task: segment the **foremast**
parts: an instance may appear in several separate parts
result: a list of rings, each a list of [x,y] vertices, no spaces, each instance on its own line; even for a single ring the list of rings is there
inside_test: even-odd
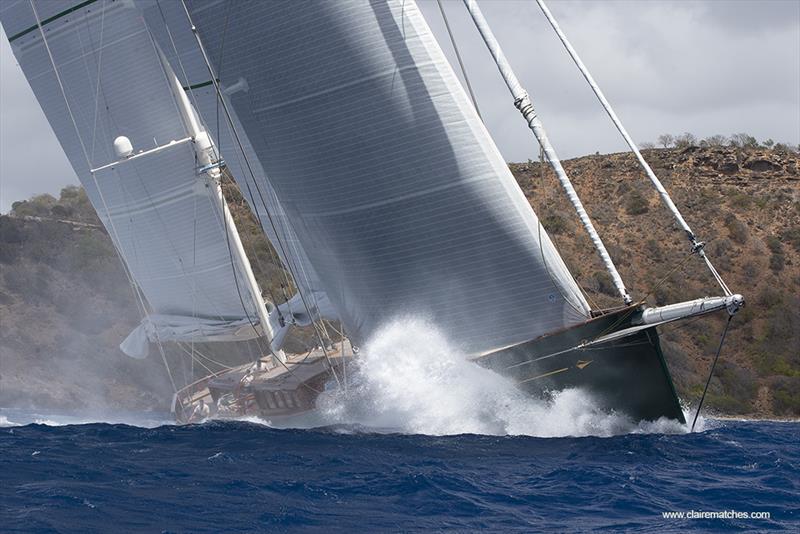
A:
[[[224,163],[220,158],[216,145],[208,132],[202,127],[185,91],[163,54],[159,52],[161,63],[175,98],[182,120],[194,147],[198,168],[198,175],[204,175],[207,187],[213,190],[223,221],[232,257],[244,276],[244,284],[254,302],[262,335],[266,338],[269,346],[274,336],[265,301],[248,259],[232,216],[224,196],[221,183]],[[270,351],[284,363],[286,358],[282,350]]]

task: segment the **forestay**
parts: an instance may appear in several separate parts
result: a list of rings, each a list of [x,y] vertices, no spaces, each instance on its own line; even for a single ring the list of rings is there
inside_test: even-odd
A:
[[[34,2],[59,76],[56,76],[29,0],[21,0],[0,5],[0,17],[15,54],[35,94],[70,161],[145,300],[148,317],[122,346],[131,356],[146,356],[148,340],[225,341],[254,338],[261,332],[255,307],[261,305],[261,297],[248,290],[244,265],[235,261],[228,245],[221,204],[207,175],[198,173],[192,142],[177,143],[93,173],[89,171],[118,161],[111,142],[119,135],[128,136],[137,154],[188,137],[152,38],[138,9],[129,1],[74,2],[78,10],[63,2]]]
[[[385,323],[402,314],[424,315],[472,355],[510,345],[586,320],[590,309],[474,110],[413,1],[289,1],[277,2],[206,0],[186,3],[223,88],[246,82],[249,90],[229,94],[234,110],[300,242],[351,337],[360,344]]]

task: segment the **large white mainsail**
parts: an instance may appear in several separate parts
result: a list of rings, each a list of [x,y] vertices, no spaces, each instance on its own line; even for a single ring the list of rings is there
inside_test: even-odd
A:
[[[413,1],[259,2],[218,0],[186,3],[223,88],[244,81],[249,88],[228,97],[299,240],[350,336],[359,344],[383,324],[402,314],[423,314],[472,354],[518,343],[588,319],[589,308],[473,108]]]
[[[147,317],[123,344],[124,351],[139,358],[147,354],[147,341],[226,341],[250,339],[264,334],[264,325],[259,325],[261,297],[248,281],[249,269],[245,258],[237,256],[230,241],[232,220],[226,219],[217,188],[207,174],[198,172],[197,152],[187,129],[167,73],[139,10],[131,1],[87,1],[72,6],[61,2],[19,0],[0,4],[0,18],[16,56],[42,108],[146,303],[142,302]],[[136,157],[114,164],[121,157],[112,149],[112,141],[120,135],[130,138]]]

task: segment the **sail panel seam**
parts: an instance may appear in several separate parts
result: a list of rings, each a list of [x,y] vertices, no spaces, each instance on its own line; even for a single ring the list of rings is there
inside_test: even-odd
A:
[[[85,0],[85,1],[72,7],[62,11],[46,19],[23,30],[8,38],[9,42],[13,42],[18,39],[34,31],[39,27],[43,27],[78,10],[88,6],[99,0]]]

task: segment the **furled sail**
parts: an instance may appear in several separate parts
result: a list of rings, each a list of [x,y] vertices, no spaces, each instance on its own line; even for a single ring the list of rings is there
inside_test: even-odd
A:
[[[0,18],[15,54],[43,110],[144,300],[146,318],[123,344],[123,350],[138,358],[146,355],[147,340],[224,341],[249,339],[263,334],[264,325],[259,326],[261,297],[246,280],[252,276],[245,258],[235,256],[230,242],[232,221],[226,219],[224,203],[212,178],[198,170],[198,153],[184,120],[158,49],[138,9],[132,2],[103,0],[65,3],[40,0],[4,1],[0,7]],[[132,157],[120,159],[111,144],[119,136],[128,137],[134,150]]]
[[[232,92],[228,97],[263,171],[261,187],[271,185],[301,245],[351,338],[360,344],[389,320],[407,314],[424,315],[470,353],[487,352],[587,320],[590,309],[482,124],[413,1],[251,1],[205,0],[186,3],[223,88],[245,82],[249,90]]]

